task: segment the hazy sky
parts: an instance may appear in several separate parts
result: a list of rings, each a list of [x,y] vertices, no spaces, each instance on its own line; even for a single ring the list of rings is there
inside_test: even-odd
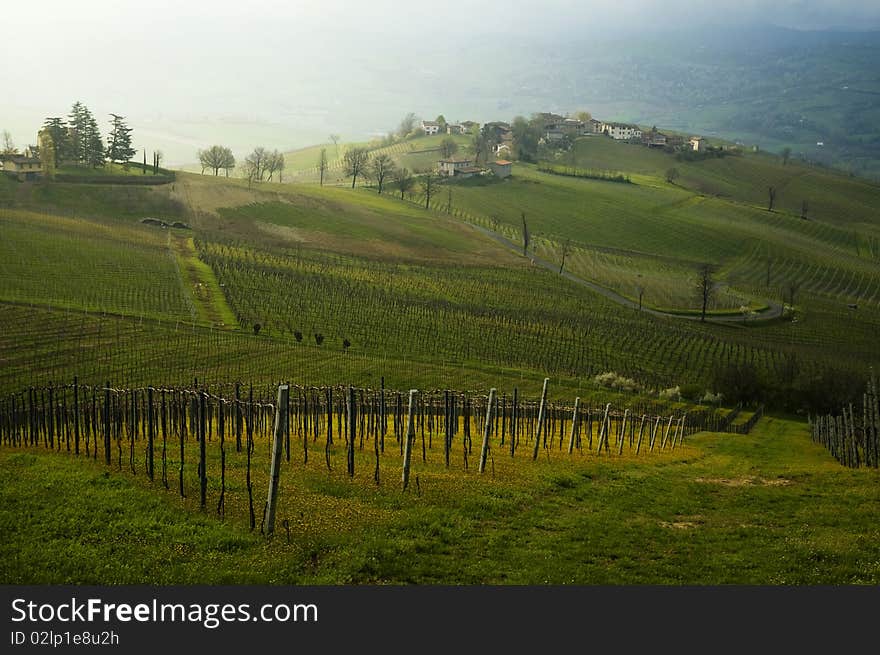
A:
[[[525,42],[523,36],[549,41],[559,35],[593,40],[631,31],[757,22],[801,29],[880,29],[879,0],[741,0],[648,2],[644,0],[450,0],[422,3],[376,0],[357,2],[333,0],[40,0],[31,2],[3,2],[0,55],[0,129],[9,129],[20,146],[35,140],[35,132],[47,115],[66,115],[73,101],[82,100],[104,122],[110,111],[127,115],[135,129],[136,146],[165,149],[171,163],[195,160],[194,152],[222,135],[237,149],[275,141],[281,147],[298,147],[334,132],[357,137],[392,127],[396,119],[408,110],[430,112],[436,107],[421,107],[415,92],[410,106],[398,106],[410,80],[428,77],[447,55],[466,58],[473,43],[497,44],[497,57]],[[342,117],[356,103],[363,120]]]

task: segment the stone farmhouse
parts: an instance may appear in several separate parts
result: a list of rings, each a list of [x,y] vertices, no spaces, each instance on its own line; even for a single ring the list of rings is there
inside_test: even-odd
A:
[[[0,169],[3,173],[11,176],[21,181],[29,181],[37,179],[43,172],[42,162],[39,158],[18,154],[9,154],[5,155],[0,155]]]

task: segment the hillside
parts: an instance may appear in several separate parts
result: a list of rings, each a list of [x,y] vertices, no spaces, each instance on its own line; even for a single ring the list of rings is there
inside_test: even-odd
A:
[[[340,179],[319,187],[305,170],[296,183],[259,183],[186,173],[155,187],[100,183],[0,183],[0,525],[0,580],[8,583],[389,584],[873,584],[877,582],[876,469],[844,469],[811,435],[803,417],[858,402],[879,351],[880,301],[872,185],[758,154],[692,162],[603,139],[579,140],[568,166],[624,172],[630,184],[555,175],[518,162],[510,179],[475,178],[440,185],[427,208],[420,186],[403,195]],[[277,420],[281,448],[276,539],[263,539],[262,498],[269,482],[270,441]],[[694,319],[693,273],[700,264],[710,264],[719,286],[706,323]],[[783,201],[799,177],[808,178],[816,214],[804,220]],[[418,167],[438,155],[404,148],[389,151],[399,165]],[[757,201],[767,181],[780,187],[778,211],[769,212]],[[633,297],[642,288],[645,312],[602,289]],[[524,213],[532,236],[526,257],[519,248]],[[287,406],[275,400],[280,381],[291,382]],[[46,562],[37,555],[47,546],[65,553]],[[682,169],[673,185],[665,179],[670,163]],[[768,310],[779,301],[790,305],[782,318]],[[745,302],[756,312],[731,321]],[[403,460],[413,476],[401,487]],[[868,441],[854,455],[869,457]],[[407,391],[414,388],[411,423]]]
[[[576,389],[607,370],[629,377],[646,390],[681,386],[695,399],[721,385],[719,371],[753,365],[756,384],[783,405],[798,409],[832,371],[841,371],[857,386],[877,354],[875,335],[880,323],[877,268],[872,252],[875,225],[864,208],[877,194],[876,186],[758,154],[694,162],[601,138],[579,139],[569,165],[623,171],[633,177],[634,185],[551,175],[517,163],[513,178],[500,182],[476,179],[442,188],[426,212],[418,187],[404,198],[370,188],[300,183],[248,185],[241,180],[182,174],[175,183],[148,189],[100,185],[2,183],[8,257],[2,301],[37,303],[46,309],[85,310],[82,318],[47,321],[47,338],[59,331],[106,329],[128,335],[127,317],[154,320],[148,341],[160,344],[156,361],[179,361],[180,373],[166,373],[168,383],[180,383],[198,356],[183,353],[207,338],[231,353],[292,348],[284,358],[317,359],[315,382],[356,381],[366,385],[383,375],[397,380],[414,360],[432,387],[485,378],[486,372],[505,370],[536,381],[549,372]],[[743,304],[760,313],[771,303],[791,303],[791,283],[796,282],[793,316],[763,324],[748,316],[724,325],[681,320],[674,314],[694,312],[693,277],[699,263],[712,264],[719,284],[710,311],[738,315]],[[496,231],[518,241],[525,212],[535,254],[555,262],[567,248],[566,271],[619,293],[672,315],[658,316],[621,306],[582,285],[541,268],[468,224]],[[805,221],[784,208],[785,191],[799,175],[814,177],[816,217]],[[435,160],[439,138],[417,139],[419,153],[402,143],[387,149],[402,166]],[[81,240],[80,259],[63,258],[49,236],[43,260],[34,257],[26,245],[53,234]],[[171,236],[137,223],[145,216],[186,219],[194,228],[192,235]],[[151,369],[137,347],[112,370],[147,382]],[[779,185],[780,211],[769,212],[752,202],[768,179]],[[38,346],[56,351],[42,379],[64,374],[66,354],[51,342]],[[723,174],[737,196],[708,195],[706,186]],[[199,377],[222,379],[222,354]],[[99,235],[112,231],[114,256],[101,263],[107,247]],[[267,382],[285,367],[281,361],[259,373]],[[25,284],[30,269],[42,271],[40,287]],[[664,179],[670,163],[682,171],[674,185]],[[6,315],[20,322],[28,314],[9,306]],[[11,366],[5,384],[14,386],[19,373]],[[191,324],[187,337],[179,334],[180,324]]]

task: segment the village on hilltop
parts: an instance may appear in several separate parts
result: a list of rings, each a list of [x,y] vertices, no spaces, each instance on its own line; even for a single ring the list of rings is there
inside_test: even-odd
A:
[[[550,112],[541,112],[533,115],[530,124],[538,133],[537,145],[566,150],[575,138],[604,136],[619,141],[642,145],[649,148],[662,148],[670,152],[682,152],[704,153],[709,149],[706,139],[700,136],[685,137],[680,135],[660,132],[655,126],[646,131],[634,124],[599,120],[584,112],[581,117],[564,116]],[[437,171],[440,176],[464,179],[479,175],[491,174],[502,179],[511,176],[513,160],[518,159],[515,131],[510,122],[492,121],[481,125],[473,121],[465,121],[458,123],[447,123],[440,115],[437,120],[422,120],[419,125],[424,136],[434,136],[439,134],[458,135],[474,135],[481,134],[489,138],[489,150],[495,159],[488,159],[483,167],[477,164],[479,156],[465,157],[449,157],[439,160]]]

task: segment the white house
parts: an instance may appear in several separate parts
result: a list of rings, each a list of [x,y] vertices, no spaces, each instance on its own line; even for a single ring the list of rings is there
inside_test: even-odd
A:
[[[421,120],[421,127],[427,136],[434,135],[439,133],[441,127],[439,123],[434,121],[429,121]]]
[[[603,132],[615,140],[641,139],[642,135],[642,131],[638,126],[633,124],[617,123],[612,122],[610,123],[603,123]]]
[[[702,152],[706,150],[706,142],[704,138],[695,136],[690,138],[689,143],[691,149],[695,152]]]

